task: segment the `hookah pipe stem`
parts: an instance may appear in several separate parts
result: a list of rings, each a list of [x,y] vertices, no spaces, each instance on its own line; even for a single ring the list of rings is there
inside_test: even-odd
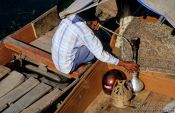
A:
[[[140,41],[140,39],[136,37],[134,38],[132,38],[131,41],[133,54],[133,60],[136,64],[138,60],[138,53]]]

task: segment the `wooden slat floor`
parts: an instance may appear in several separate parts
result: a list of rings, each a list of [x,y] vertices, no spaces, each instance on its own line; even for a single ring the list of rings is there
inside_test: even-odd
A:
[[[163,113],[162,109],[163,109],[165,105],[173,101],[174,100],[173,98],[162,95],[152,92],[145,90],[144,90],[134,97],[131,102],[130,107],[124,108],[118,108],[114,107],[111,103],[112,100],[111,100],[110,96],[105,95],[103,92],[100,93],[88,107],[85,111],[84,113]]]
[[[54,82],[54,85],[50,84],[46,84],[52,82],[53,84],[53,81],[50,80],[44,77],[41,77],[46,80],[47,80],[47,82],[43,82],[38,76],[32,76],[32,73],[28,75],[27,76],[24,72],[23,74],[14,70],[12,72],[9,68],[0,65],[0,112],[5,113],[21,113],[19,112],[28,113],[41,113],[54,103],[66,90],[65,89],[69,90],[67,88],[67,87],[71,87],[67,84],[65,85],[60,83]],[[61,88],[57,87],[61,84]]]
[[[44,35],[35,40],[30,43],[32,45],[36,47],[41,49],[42,50],[47,51],[45,52],[51,53],[51,44],[53,35],[56,30],[56,26],[55,28],[48,32]]]

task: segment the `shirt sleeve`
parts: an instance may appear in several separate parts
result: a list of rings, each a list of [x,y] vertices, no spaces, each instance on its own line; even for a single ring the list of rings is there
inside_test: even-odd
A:
[[[103,62],[105,62],[111,64],[117,65],[119,61],[119,59],[115,57],[103,49],[103,47],[101,41],[97,38],[93,32],[89,27],[84,25],[82,31],[83,29],[83,35],[82,33],[81,39],[86,47],[96,56],[96,58]]]

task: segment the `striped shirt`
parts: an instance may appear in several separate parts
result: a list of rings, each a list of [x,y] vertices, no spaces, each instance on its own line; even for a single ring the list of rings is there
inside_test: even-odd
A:
[[[62,20],[57,29],[53,37],[52,42],[51,53],[52,51],[52,58],[55,65],[58,70],[62,72],[67,74],[71,71],[76,53],[78,49],[79,48],[84,45],[85,46],[93,53],[95,57],[103,62],[104,62],[117,65],[119,61],[119,60],[107,52],[103,50],[103,47],[100,41],[94,34],[92,30],[87,26],[86,22],[82,20],[79,16],[75,15],[72,15]]]

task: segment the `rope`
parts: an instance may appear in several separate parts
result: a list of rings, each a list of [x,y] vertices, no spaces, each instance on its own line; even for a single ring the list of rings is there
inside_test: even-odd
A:
[[[132,45],[130,41],[122,35],[118,34],[119,33],[114,32],[111,30],[105,27],[100,24],[99,23],[99,27],[109,32],[121,37],[127,41],[131,47],[132,49]]]
[[[131,42],[128,40],[130,39],[128,39],[122,35],[118,34],[119,33],[114,32],[111,30],[105,27],[100,24],[99,23],[99,27],[103,30],[105,30],[116,35],[116,36],[120,36],[122,38],[127,41],[130,46],[131,50],[131,55],[133,55],[133,51]]]

